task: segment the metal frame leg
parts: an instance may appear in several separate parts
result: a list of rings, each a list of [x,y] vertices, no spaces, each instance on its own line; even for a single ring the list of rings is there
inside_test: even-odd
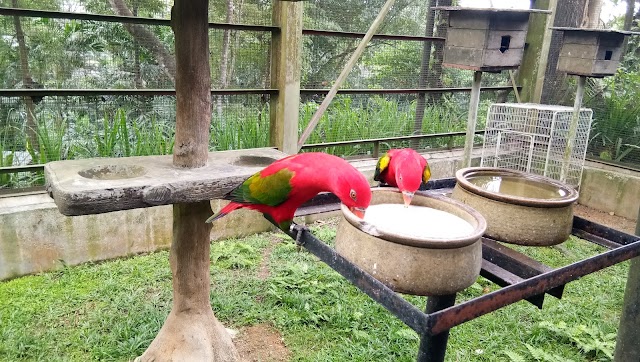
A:
[[[430,335],[426,333],[422,335],[417,360],[417,362],[444,362],[449,334],[449,330],[446,330],[436,335]],[[452,306],[455,304],[456,294],[451,295],[435,296],[428,297],[426,309],[426,314],[430,314]]]

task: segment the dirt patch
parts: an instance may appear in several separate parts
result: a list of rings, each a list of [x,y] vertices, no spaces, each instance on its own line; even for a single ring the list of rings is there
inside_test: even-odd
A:
[[[605,226],[633,235],[635,231],[636,222],[632,220],[605,212],[590,208],[584,205],[576,204],[574,210],[574,214],[581,217]]]
[[[242,362],[287,362],[290,358],[290,353],[286,347],[280,334],[272,327],[266,324],[259,324],[242,329],[234,339],[234,344],[241,357]]]

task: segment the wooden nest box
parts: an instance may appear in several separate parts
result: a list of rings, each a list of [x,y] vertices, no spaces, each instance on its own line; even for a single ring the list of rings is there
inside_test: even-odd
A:
[[[499,71],[517,68],[521,63],[524,51],[530,13],[550,13],[544,10],[447,7],[435,7],[436,10],[447,11],[449,15],[444,52],[443,66],[479,71],[499,72]]]
[[[638,33],[623,31],[583,28],[552,27],[562,33],[562,44],[556,70],[569,74],[574,75],[593,77],[601,77],[614,75],[619,65],[622,55],[624,38],[629,35]]]

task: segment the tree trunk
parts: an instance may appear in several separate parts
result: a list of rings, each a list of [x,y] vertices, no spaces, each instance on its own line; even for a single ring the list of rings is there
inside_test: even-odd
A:
[[[562,40],[562,36],[560,32],[553,32],[542,94],[542,103],[547,104],[563,104],[572,105],[574,92],[569,92],[566,83],[566,74],[556,70],[560,51],[560,47]],[[558,2],[553,26],[558,27],[579,27],[582,21],[582,18],[586,4],[586,0],[563,0]]]
[[[34,82],[30,73],[28,57],[28,50],[26,44],[24,33],[22,27],[20,16],[14,16],[14,24],[19,53],[22,78],[23,88],[34,88]],[[37,133],[37,125],[35,119],[35,105],[32,97],[28,96],[24,97],[26,117],[26,135],[31,148],[36,151],[39,151],[39,143]],[[14,8],[18,8],[18,0],[12,0],[12,5]]]
[[[229,56],[230,51],[231,31],[230,29],[223,30],[222,49],[220,63],[220,75],[219,88],[222,89],[227,88],[229,83],[228,80]],[[233,23],[234,4],[233,0],[227,0],[225,23]],[[222,121],[222,96],[218,96],[216,99],[216,108],[219,119]]]
[[[143,46],[151,52],[165,71],[165,73],[171,82],[175,82],[176,72],[176,60],[169,50],[165,46],[156,36],[153,32],[150,31],[142,25],[138,24],[125,23],[123,25],[128,32]],[[117,14],[123,16],[134,16],[127,6],[124,0],[109,0],[110,5]]]
[[[214,315],[210,305],[210,235],[211,225],[204,222],[212,213],[209,201],[173,205],[173,239],[170,255],[170,262],[173,279],[173,303],[172,310],[159,333],[138,361],[202,361],[233,362],[238,361],[239,357],[227,332]],[[176,137],[173,162],[175,167],[192,168],[204,166],[207,162],[211,104],[208,35],[208,0],[176,0],[172,9],[171,23],[175,35],[176,71]]]
[[[623,26],[623,30],[627,31],[631,30],[632,25],[634,16],[634,12],[636,3],[636,0],[626,0],[627,6]],[[626,55],[627,50],[628,46],[629,37],[627,36],[623,39],[622,56]]]
[[[432,41],[425,41],[423,44],[420,73],[418,81],[418,88],[427,88],[427,78],[429,71],[429,65],[431,57]],[[426,93],[419,93],[417,97],[414,127],[413,133],[418,134],[422,133],[423,120],[426,103]],[[437,11],[431,9],[432,3],[435,3],[435,0],[431,0],[427,2],[427,15],[425,29],[425,37],[432,37],[434,32],[435,12]],[[420,143],[420,140],[412,140],[412,148],[417,149]]]
[[[433,55],[433,61],[431,61],[431,71],[432,77],[430,78],[429,85],[430,88],[442,88],[443,85],[442,80],[443,69],[442,65],[444,56],[444,42],[439,42],[435,44],[435,49]],[[436,28],[436,36],[441,37],[446,37],[446,33],[448,25],[448,12],[440,11],[437,19]],[[452,6],[452,0],[437,0],[437,6]],[[442,93],[432,93],[430,98],[435,103],[441,99]]]
[[[603,4],[602,0],[587,0],[587,2],[585,5],[581,27],[588,28],[599,28],[600,22],[600,16]]]
[[[140,48],[139,41],[134,37],[134,66],[133,64],[134,82],[135,88],[140,89],[144,88],[143,84],[141,71],[140,54]],[[133,16],[137,16],[138,11],[138,7],[137,2],[132,11]]]

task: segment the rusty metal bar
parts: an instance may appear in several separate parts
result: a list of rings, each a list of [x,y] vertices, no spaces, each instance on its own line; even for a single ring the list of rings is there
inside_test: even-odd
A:
[[[328,142],[324,143],[310,144],[306,144],[302,146],[303,149],[314,148],[326,147],[341,146],[349,145],[366,143],[387,142],[408,140],[417,139],[423,139],[444,137],[451,136],[463,136],[466,134],[463,130],[462,132],[457,132],[443,133],[423,135],[414,135],[391,137],[386,138],[364,139],[344,141]],[[484,134],[485,130],[479,130],[474,133],[479,134]]]
[[[429,330],[431,334],[438,334],[455,326],[471,320],[528,297],[543,293],[594,272],[640,255],[640,238],[636,238],[635,242],[601,254],[548,272],[528,279],[520,283],[512,285],[474,299],[429,315]]]
[[[614,249],[620,247],[620,244],[617,243],[596,235],[594,235],[584,230],[574,229],[572,234],[582,239],[587,240],[594,243],[609,249]]]
[[[108,15],[81,13],[40,10],[5,7],[0,7],[0,15],[28,17],[67,19],[72,20],[82,20],[106,22],[125,23],[145,25],[167,26],[171,26],[169,19],[152,18],[132,16]],[[222,23],[209,22],[208,27],[212,29],[223,29],[252,31],[275,32],[281,30],[276,26]]]
[[[339,89],[337,94],[405,94],[428,93],[458,93],[471,92],[473,88],[467,87],[451,87],[449,88],[407,88],[385,89]],[[512,86],[486,86],[479,89],[484,92],[508,91],[512,90]],[[307,88],[299,90],[301,93],[310,94],[322,94],[329,93],[331,89],[313,89]]]
[[[418,353],[417,362],[439,362],[444,361],[449,334],[449,329],[436,335],[430,335],[426,333],[422,335]],[[437,296],[430,296],[427,301],[426,312],[427,315],[447,308],[455,304],[456,293],[451,295]]]
[[[619,245],[625,245],[637,242],[638,238],[637,236],[630,235],[606,226],[591,222],[581,217],[574,216],[573,223],[573,232],[580,230],[599,237],[607,239],[614,242]]]
[[[427,321],[429,316],[411,304],[382,283],[337,253],[335,250],[313,236],[307,229],[299,226],[293,230],[287,232],[288,235],[329,266],[349,281],[374,300],[383,306],[408,326],[421,335],[427,332]]]
[[[526,280],[485,259],[483,259],[482,262],[480,275],[500,286],[503,287],[519,283]],[[542,310],[544,299],[544,294],[542,293],[525,299],[538,308]]]
[[[0,89],[0,97],[11,97],[34,96],[94,96],[109,95],[122,96],[126,95],[149,96],[173,96],[176,94],[175,89]],[[231,95],[254,94],[278,94],[278,89],[211,89],[211,95]]]
[[[527,279],[553,270],[553,269],[529,257],[506,246],[501,244],[494,240],[483,236],[483,258],[496,264],[523,279]],[[559,299],[561,298],[564,290],[564,285],[548,290],[547,294],[551,295]]]
[[[302,33],[303,35],[320,36],[345,37],[356,38],[363,38],[365,35],[365,33],[352,32],[336,31],[329,30],[309,29],[303,29]],[[437,41],[444,42],[446,38],[438,37],[432,37],[418,36],[404,35],[382,34],[374,34],[371,39],[397,40],[408,41]]]

